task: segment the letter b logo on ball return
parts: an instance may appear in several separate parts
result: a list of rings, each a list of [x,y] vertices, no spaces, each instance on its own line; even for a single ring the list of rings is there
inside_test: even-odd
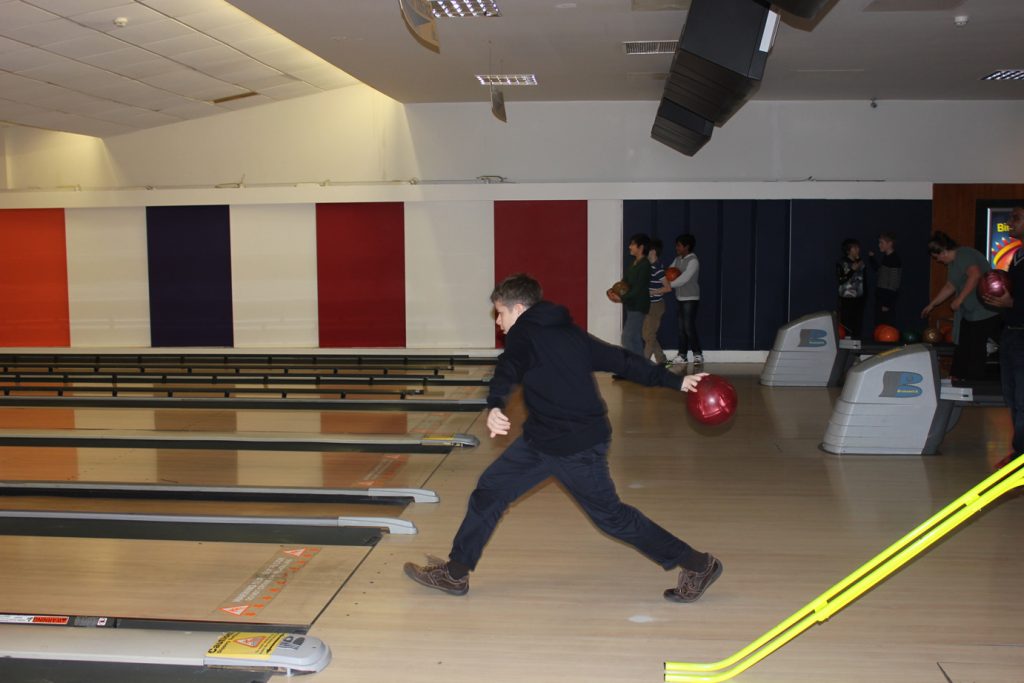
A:
[[[924,377],[919,373],[900,371],[887,371],[883,374],[882,383],[882,392],[878,395],[882,397],[903,398],[913,398],[921,395],[924,391],[920,385]]]
[[[822,329],[812,329],[800,329],[800,336],[799,347],[821,347],[826,345],[827,341],[827,331]]]

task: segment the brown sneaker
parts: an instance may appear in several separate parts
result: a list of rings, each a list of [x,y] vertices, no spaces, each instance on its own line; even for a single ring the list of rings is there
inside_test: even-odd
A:
[[[723,570],[723,564],[716,558],[709,554],[709,565],[704,571],[699,572],[682,568],[679,576],[678,585],[674,588],[665,590],[664,595],[665,599],[678,602],[689,603],[698,600],[712,583],[719,578]]]
[[[422,585],[454,595],[465,595],[468,591],[468,575],[458,579],[453,578],[448,570],[448,563],[436,557],[428,555],[428,564],[424,566],[417,565],[411,562],[405,563],[404,568],[405,574],[418,583]]]

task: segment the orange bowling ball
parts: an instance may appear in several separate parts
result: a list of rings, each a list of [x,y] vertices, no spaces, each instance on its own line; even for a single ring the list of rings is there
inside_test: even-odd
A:
[[[608,299],[616,303],[621,303],[621,297],[630,291],[627,283],[623,281],[619,281],[606,291],[606,295]]]
[[[846,339],[847,337],[847,332],[845,327],[839,324],[838,329],[838,338],[841,339]]]
[[[678,278],[681,274],[680,269],[674,267],[670,267],[665,270],[665,277],[669,282],[673,281]]]
[[[899,330],[891,325],[882,324],[875,327],[873,338],[876,342],[885,343],[895,343],[899,341],[901,336]]]

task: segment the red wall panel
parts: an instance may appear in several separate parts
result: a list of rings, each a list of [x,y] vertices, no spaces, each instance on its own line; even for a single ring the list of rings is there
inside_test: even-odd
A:
[[[545,299],[567,306],[576,324],[587,329],[587,201],[498,201],[494,203],[495,259],[495,277],[498,282],[512,273],[525,272],[538,279],[543,288]]]
[[[70,335],[64,209],[0,209],[0,346],[12,347],[51,346],[65,347],[70,345]]]
[[[404,207],[402,203],[317,204],[317,238],[319,341],[321,347],[405,347],[405,298]]]

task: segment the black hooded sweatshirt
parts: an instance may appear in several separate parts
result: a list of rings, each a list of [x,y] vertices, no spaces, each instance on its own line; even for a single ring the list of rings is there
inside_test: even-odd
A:
[[[522,313],[507,334],[504,351],[499,357],[489,388],[487,409],[504,408],[506,399],[516,384],[521,384],[529,414],[523,428],[524,439],[532,448],[553,455],[569,455],[610,440],[611,426],[593,372],[608,371],[640,384],[681,390],[682,378],[624,349],[599,340],[575,325],[565,307],[542,300]]]

